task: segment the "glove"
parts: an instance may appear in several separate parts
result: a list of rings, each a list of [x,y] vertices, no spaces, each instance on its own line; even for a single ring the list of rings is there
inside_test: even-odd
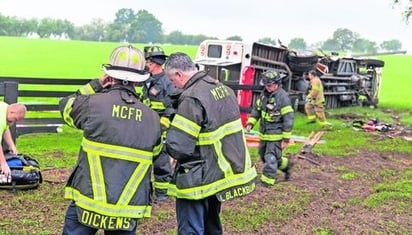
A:
[[[306,104],[307,102],[311,102],[312,100],[313,99],[309,96],[308,95],[305,99]]]
[[[250,131],[252,128],[252,124],[246,124],[245,128],[247,132],[251,132]]]

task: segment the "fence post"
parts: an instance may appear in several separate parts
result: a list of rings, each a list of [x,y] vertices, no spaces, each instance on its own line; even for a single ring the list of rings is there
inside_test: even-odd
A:
[[[16,82],[6,81],[2,84],[4,84],[4,102],[8,103],[9,104],[16,103],[18,99],[18,83]],[[16,130],[16,123],[13,124],[13,125],[9,127],[11,132],[11,133],[14,143],[16,143],[16,137],[17,139]],[[4,138],[2,142],[3,151],[7,151],[8,150],[8,146],[7,145],[4,141]]]

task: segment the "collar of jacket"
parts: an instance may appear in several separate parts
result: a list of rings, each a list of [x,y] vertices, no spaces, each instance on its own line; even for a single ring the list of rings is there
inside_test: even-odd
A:
[[[203,71],[198,71],[200,72],[195,73],[189,80],[185,85],[183,88],[184,90],[188,88],[194,84],[198,81],[202,79],[203,80],[209,83],[215,83],[216,85],[216,80],[208,76],[207,72]]]
[[[164,76],[165,76],[165,72],[163,70],[161,73],[155,74],[151,74],[151,75],[148,80],[144,81],[147,83],[147,82],[151,82],[155,81]]]

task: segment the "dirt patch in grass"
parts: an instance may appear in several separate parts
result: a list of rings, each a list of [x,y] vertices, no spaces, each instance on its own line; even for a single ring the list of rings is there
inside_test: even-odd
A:
[[[320,167],[302,159],[291,159],[296,162],[291,181],[285,182],[280,173],[278,182],[274,187],[266,188],[258,185],[255,192],[250,196],[223,204],[222,218],[225,234],[368,234],[372,233],[393,234],[404,234],[412,231],[412,215],[410,210],[400,210],[396,204],[385,204],[380,207],[372,208],[365,205],[364,200],[376,191],[374,186],[384,180],[384,172],[391,172],[400,173],[412,167],[412,157],[400,153],[386,154],[371,152],[365,152],[359,156],[342,157],[324,156],[320,157]],[[0,191],[0,207],[2,211],[0,223],[0,234],[16,234],[16,230],[23,234],[61,234],[65,211],[69,202],[63,199],[63,193],[64,183],[71,172],[70,168],[43,170],[44,183],[36,190],[19,191],[15,194],[5,190]],[[153,204],[152,218],[141,220],[138,229],[138,234],[175,234],[176,227],[174,199],[165,202]],[[397,181],[398,174],[393,174],[391,180]],[[262,164],[257,162],[258,171],[261,172]]]

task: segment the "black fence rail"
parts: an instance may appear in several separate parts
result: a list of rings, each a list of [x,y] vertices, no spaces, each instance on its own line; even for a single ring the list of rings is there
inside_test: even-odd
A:
[[[19,102],[25,104],[28,112],[25,119],[16,123],[14,126],[10,127],[14,141],[20,135],[29,133],[52,132],[57,132],[58,128],[62,126],[64,122],[59,113],[58,102],[59,98],[73,94],[76,89],[72,87],[80,86],[87,83],[92,79],[73,79],[51,78],[2,77],[0,77],[0,97],[3,97],[3,101],[10,104],[12,103]]]

